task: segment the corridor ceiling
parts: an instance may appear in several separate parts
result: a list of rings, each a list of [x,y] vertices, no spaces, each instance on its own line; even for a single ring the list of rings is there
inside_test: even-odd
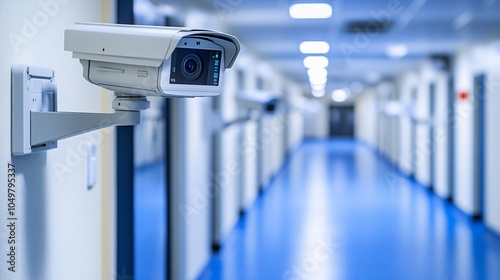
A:
[[[447,55],[453,53],[469,42],[486,39],[500,33],[500,0],[354,0],[316,1],[332,4],[333,14],[330,19],[292,19],[289,14],[290,5],[296,3],[313,2],[306,0],[302,1],[284,0],[183,0],[181,5],[200,8],[219,17],[230,32],[237,36],[251,50],[272,63],[287,76],[299,82],[306,90],[310,90],[307,72],[303,65],[304,54],[299,51],[299,44],[303,41],[326,41],[330,44],[327,91],[350,86],[355,82],[359,82],[366,86],[376,83],[385,78],[389,78],[417,64],[425,58],[434,55]],[[402,58],[391,58],[387,53],[389,47],[407,46],[408,53]],[[155,0],[156,4],[165,5],[173,5],[173,0]]]

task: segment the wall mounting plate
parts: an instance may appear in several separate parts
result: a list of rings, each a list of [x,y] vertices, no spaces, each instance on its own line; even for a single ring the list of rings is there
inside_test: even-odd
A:
[[[11,90],[12,104],[11,112],[12,116],[12,155],[24,155],[44,151],[50,149],[57,148],[57,141],[52,141],[34,146],[31,145],[31,111],[46,112],[57,112],[57,90],[55,82],[55,75],[52,69],[23,65],[15,65],[12,69],[12,86]]]
[[[57,147],[57,141],[63,139],[110,126],[127,126],[139,124],[141,115],[140,110],[149,108],[149,103],[145,97],[135,98],[127,98],[117,97],[118,106],[115,113],[97,113],[63,112],[57,111],[57,91],[55,80],[54,71],[50,69],[23,65],[14,65],[12,69],[12,106],[11,110],[12,120],[12,153],[15,157],[43,151]],[[119,106],[120,102],[124,102],[123,106]]]

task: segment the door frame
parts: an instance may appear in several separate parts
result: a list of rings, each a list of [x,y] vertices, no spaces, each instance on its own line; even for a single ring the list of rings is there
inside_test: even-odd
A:
[[[474,116],[473,150],[474,152],[474,183],[473,185],[474,189],[473,196],[474,202],[474,209],[473,218],[477,220],[482,218],[484,211],[484,205],[485,169],[485,152],[484,150],[486,134],[485,127],[485,90],[486,76],[483,74],[479,74],[474,77],[474,92],[473,96],[475,105]]]

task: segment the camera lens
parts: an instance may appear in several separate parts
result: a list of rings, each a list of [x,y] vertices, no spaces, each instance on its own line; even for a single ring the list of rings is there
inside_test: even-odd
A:
[[[203,66],[203,65],[202,61],[198,55],[194,54],[189,54],[183,59],[182,64],[182,73],[186,79],[191,80],[195,80],[199,78],[202,72]]]

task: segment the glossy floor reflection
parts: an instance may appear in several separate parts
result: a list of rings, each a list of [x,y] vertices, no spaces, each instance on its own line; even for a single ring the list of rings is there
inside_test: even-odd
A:
[[[308,141],[299,149],[267,190],[239,223],[224,245],[220,253],[214,256],[198,279],[420,279],[460,280],[465,279],[500,279],[500,239],[484,227],[481,223],[473,222],[454,207],[415,183],[399,175],[397,171],[365,145],[348,140]]]

